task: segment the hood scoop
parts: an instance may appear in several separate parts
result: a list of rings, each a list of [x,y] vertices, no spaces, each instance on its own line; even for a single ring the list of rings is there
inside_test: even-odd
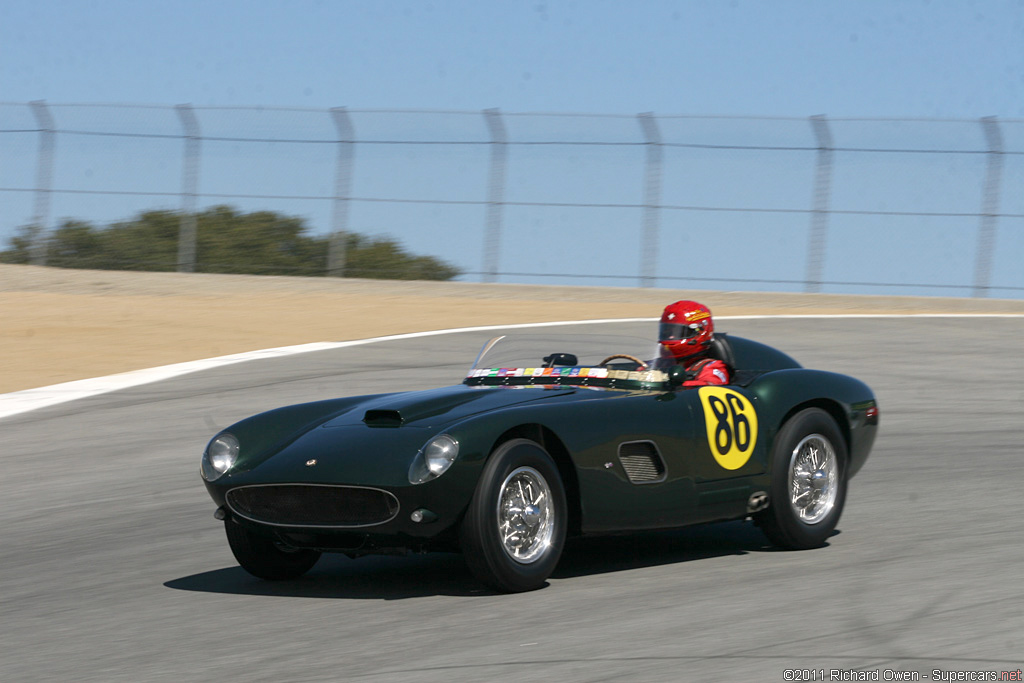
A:
[[[395,428],[399,427],[403,424],[404,420],[400,412],[396,410],[382,409],[367,410],[362,421],[367,425],[371,427],[386,427]]]

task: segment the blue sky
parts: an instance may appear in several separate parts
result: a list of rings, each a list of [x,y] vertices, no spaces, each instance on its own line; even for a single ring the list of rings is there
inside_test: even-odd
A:
[[[164,3],[117,0],[38,2],[6,2],[0,27],[0,98],[6,101],[194,103],[215,105],[254,104],[287,106],[476,109],[491,107],[520,111],[638,112],[777,115],[976,117],[981,116],[1024,117],[1024,5],[1020,0],[964,1],[755,2],[573,1],[297,2],[186,0]]]
[[[832,125],[837,146],[916,146],[984,150],[978,116],[1000,117],[1008,148],[1024,151],[1024,1],[729,2],[414,2],[46,1],[5,3],[0,24],[0,102],[193,104],[198,107],[253,105],[314,108],[479,110],[492,107],[512,112],[798,117],[794,122],[662,121],[665,140],[814,146],[807,116],[964,119],[958,123],[928,124],[838,122]],[[833,215],[825,279],[970,283],[976,218],[867,218]],[[985,156],[904,157],[837,154],[832,208],[979,212]],[[815,154],[703,153],[667,151],[664,204],[809,208]],[[777,279],[802,278],[808,219],[805,215],[696,214],[664,211],[659,275],[675,274],[678,255],[729,244],[734,273]],[[636,203],[642,200],[643,149],[519,148],[510,153],[508,200]],[[414,146],[399,150],[358,146],[353,195],[480,200],[486,192],[487,148],[451,149],[442,159]],[[200,192],[325,195],[333,190],[333,150],[251,146],[236,152],[205,142]],[[180,188],[180,143],[134,142],[131,150],[112,141],[58,136],[56,187],[178,192]],[[462,248],[441,253],[468,272],[480,269],[481,207],[352,203],[351,230],[396,237],[418,252],[438,253],[438,231],[448,231]],[[637,209],[595,211],[508,207],[504,219],[510,252],[541,243],[604,245],[636,243],[641,216]],[[482,118],[379,117],[354,113],[358,138],[434,139],[441,135],[486,140]],[[636,120],[522,119],[506,118],[511,138],[641,140]],[[55,193],[53,219],[119,220],[154,205],[154,199]],[[96,111],[53,107],[59,128],[138,126],[175,135],[180,131],[171,112],[159,112],[164,128],[119,109],[108,122]],[[1003,218],[994,275],[1006,287],[1024,287],[1018,263],[1024,252],[1024,218]],[[27,136],[0,148],[0,187],[31,187],[35,141]],[[285,115],[271,124],[268,115],[244,125],[305,137],[331,137],[328,119]],[[304,216],[318,233],[329,228],[330,202],[236,202],[245,209],[267,208]],[[1024,156],[1006,156],[1002,212],[1023,215]],[[31,216],[32,193],[7,191],[0,198],[0,239]],[[505,271],[573,272],[553,253],[501,263]],[[628,256],[587,266],[597,271],[630,276],[638,271],[635,245]],[[240,132],[238,122],[199,112],[204,134]],[[1,128],[32,127],[26,111],[0,107]],[[721,265],[713,260],[699,274],[714,276]],[[590,284],[635,284],[624,281],[580,281]]]

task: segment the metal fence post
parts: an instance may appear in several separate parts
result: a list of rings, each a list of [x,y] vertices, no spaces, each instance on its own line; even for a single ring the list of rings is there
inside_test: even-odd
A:
[[[805,287],[805,292],[816,293],[821,291],[830,205],[831,186],[833,162],[833,142],[826,117],[822,115],[810,116],[810,121],[818,146],[812,212]]]
[[[32,101],[29,105],[36,120],[40,133],[35,194],[35,207],[32,224],[32,242],[30,248],[30,260],[33,265],[45,266],[47,262],[49,239],[50,204],[51,202],[55,136],[53,119],[44,101]]]
[[[653,287],[655,283],[660,225],[660,218],[663,163],[663,146],[657,122],[651,112],[638,114],[638,120],[645,138],[646,156],[644,188],[643,226],[640,271],[640,286],[645,287]]]
[[[336,172],[335,193],[333,201],[332,226],[328,250],[327,276],[332,277],[344,277],[347,260],[347,240],[349,208],[350,204],[354,150],[354,129],[346,107],[331,108],[330,113],[338,135],[338,154]]]
[[[495,282],[498,271],[507,160],[507,133],[498,108],[484,110],[483,112],[490,136],[490,147],[491,151],[483,261],[483,282]]]
[[[978,232],[973,297],[987,297],[991,284],[991,271],[1000,201],[1002,174],[1004,159],[1003,140],[996,116],[980,118],[988,147],[987,166],[981,214]]]
[[[198,191],[198,171],[200,148],[200,132],[198,123],[191,104],[178,104],[175,108],[183,129],[184,139],[183,179],[182,183],[177,264],[177,272],[195,272],[197,251],[197,232],[196,203]]]

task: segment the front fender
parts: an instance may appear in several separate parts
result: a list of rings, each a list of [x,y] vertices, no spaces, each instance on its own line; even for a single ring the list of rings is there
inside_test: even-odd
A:
[[[232,472],[241,472],[250,470],[284,448],[315,427],[343,413],[353,406],[366,400],[366,395],[312,402],[288,406],[261,413],[240,421],[221,431],[231,433],[239,440],[240,446],[238,458]]]

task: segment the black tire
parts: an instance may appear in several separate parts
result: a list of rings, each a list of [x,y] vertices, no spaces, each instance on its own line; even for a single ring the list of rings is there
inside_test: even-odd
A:
[[[557,467],[545,450],[535,442],[524,439],[515,439],[499,445],[486,464],[460,529],[460,543],[469,569],[480,581],[501,592],[521,592],[541,587],[558,563],[565,540],[568,518],[565,492]],[[509,534],[502,533],[499,517],[505,520]],[[524,497],[533,501],[529,504],[518,506]],[[524,483],[523,495],[516,495]],[[545,486],[548,494],[539,496]]]
[[[842,512],[847,492],[847,447],[836,421],[825,410],[810,408],[798,413],[785,423],[777,436],[772,454],[771,469],[772,475],[769,507],[758,514],[755,519],[769,540],[779,547],[796,550],[821,547],[834,531]],[[809,468],[797,466],[804,456],[824,463],[821,467],[815,467],[813,477],[806,474]],[[828,468],[829,452],[834,460],[834,469]],[[791,479],[795,473],[797,481],[795,490]]]
[[[284,580],[298,578],[310,570],[320,558],[321,553],[313,550],[286,550],[270,539],[253,533],[241,525],[230,520],[225,520],[225,529],[230,548],[241,567],[254,576],[266,580]]]

